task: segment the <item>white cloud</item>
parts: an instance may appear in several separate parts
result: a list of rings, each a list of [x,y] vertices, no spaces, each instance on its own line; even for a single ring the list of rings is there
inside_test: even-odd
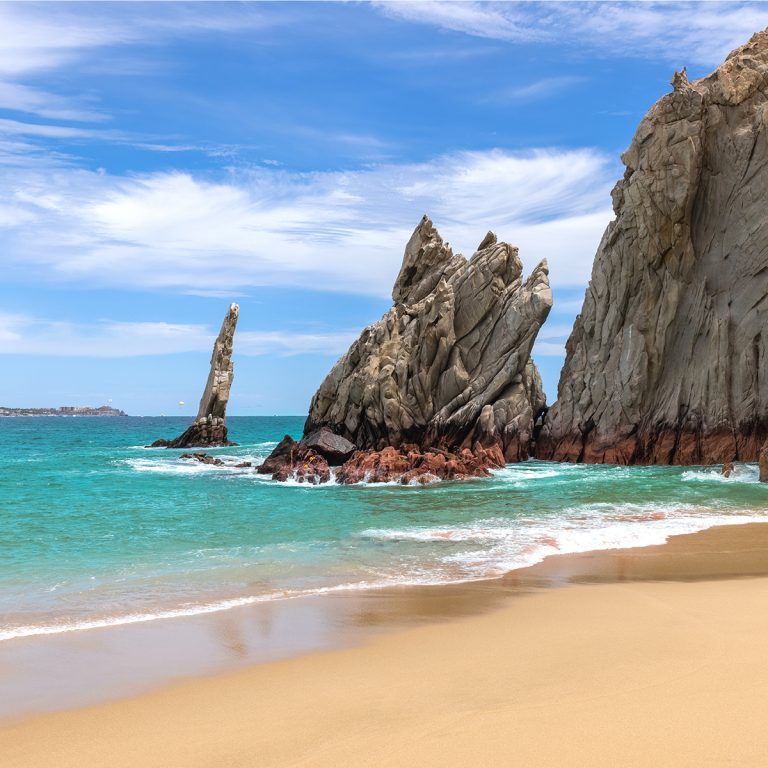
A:
[[[768,6],[761,3],[739,2],[570,2],[556,3],[477,2],[387,2],[376,4],[388,16],[480,37],[512,42],[547,41],[620,56],[660,57],[674,63],[719,64],[730,51],[742,44],[755,32],[768,26]]]
[[[282,23],[282,13],[245,4],[167,3],[134,4],[130,3],[7,3],[0,3],[0,109],[21,112],[56,121],[97,122],[109,119],[109,115],[82,103],[83,99],[30,85],[29,80],[59,69],[66,69],[69,82],[77,82],[73,75],[78,66],[87,66],[92,62],[101,71],[113,61],[119,48],[131,45],[151,46],[171,39],[223,33],[238,34]],[[0,133],[48,138],[118,138],[94,131],[58,125],[36,125],[3,119]],[[131,66],[146,66],[152,55],[145,49],[140,63],[134,56]]]
[[[572,330],[572,323],[555,322],[549,321],[542,327],[537,336],[532,353],[534,357],[544,356],[565,357],[565,343]],[[562,317],[563,311],[563,307],[559,306],[556,301],[555,308]]]
[[[0,135],[9,136],[31,136],[43,138],[64,139],[73,138],[75,139],[105,137],[108,133],[92,129],[69,126],[30,123],[22,121],[0,118]]]
[[[543,31],[534,27],[531,23],[522,4],[510,3],[459,2],[451,0],[435,0],[431,2],[386,2],[374,3],[388,15],[413,21],[435,25],[452,31],[461,32],[480,37],[503,40],[525,40],[540,39],[545,36]]]
[[[565,342],[559,343],[539,341],[537,338],[532,351],[532,355],[534,359],[538,357],[565,357],[566,352],[565,347]]]
[[[553,95],[579,83],[584,82],[585,78],[578,76],[564,76],[540,79],[526,84],[505,89],[496,93],[491,97],[493,101],[511,101],[520,102],[531,101]]]
[[[65,65],[105,47],[142,42],[150,43],[167,38],[226,32],[235,33],[262,28],[281,22],[278,13],[264,13],[262,8],[240,4],[152,3],[139,6],[129,3],[92,3],[87,5],[60,3],[1,3],[0,8],[0,74],[18,76],[25,73],[40,72]]]
[[[188,292],[241,291],[253,285],[279,285],[387,296],[412,229],[426,211],[453,247],[469,256],[488,229],[521,248],[521,256],[529,269],[542,258],[549,258],[553,285],[585,285],[601,233],[610,218],[609,191],[616,171],[606,157],[593,150],[547,150],[513,153],[498,150],[458,153],[415,164],[384,164],[355,172],[291,173],[269,167],[231,173],[223,182],[179,172],[119,177],[53,165],[45,170],[0,170],[0,186],[7,191],[0,217],[0,258],[7,271],[38,279],[68,280],[77,284],[169,289]]]
[[[97,111],[73,106],[69,100],[50,92],[19,83],[0,81],[0,109],[4,109],[34,114],[44,118],[83,122],[98,121],[106,119],[105,115]]]
[[[0,354],[47,355],[61,357],[77,356],[82,357],[115,358],[195,352],[209,354],[217,331],[205,325],[162,322],[118,322],[106,320],[88,324],[43,319],[25,315],[0,313]],[[237,331],[237,355],[250,355],[342,354],[357,335],[357,331],[312,332],[270,331],[246,331]]]
[[[296,333],[284,331],[245,331],[238,333],[237,344],[237,350],[239,354],[250,355],[257,355],[280,354],[285,356],[303,354],[317,354],[342,355],[359,335],[361,329],[355,330],[321,333],[317,332],[303,333]]]

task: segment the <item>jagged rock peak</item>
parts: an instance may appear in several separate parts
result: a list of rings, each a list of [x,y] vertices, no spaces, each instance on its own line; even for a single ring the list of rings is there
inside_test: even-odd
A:
[[[444,242],[428,217],[424,215],[412,235],[406,247],[402,265],[393,287],[392,298],[395,303],[411,304],[419,301],[434,291],[441,279],[448,278],[460,268],[466,260],[462,257],[454,255],[451,248]]]
[[[365,451],[408,445],[454,449],[494,446],[511,461],[528,457],[536,418],[546,405],[540,378],[529,353],[552,304],[546,261],[538,265],[525,282],[517,249],[488,234],[470,260],[454,254],[425,215],[416,228],[405,249],[403,263],[393,290],[394,306],[377,322],[366,329],[329,373],[312,400],[304,434],[325,426]]]
[[[229,307],[213,347],[208,378],[200,402],[197,416],[194,423],[181,435],[173,440],[157,440],[152,447],[167,447],[176,448],[236,445],[228,440],[225,422],[226,410],[234,374],[234,368],[232,359],[234,336],[239,314],[239,306],[233,302]]]
[[[768,231],[765,209],[768,181],[768,31],[762,31],[731,54],[711,75],[689,83],[684,70],[672,77],[673,91],[662,97],[642,120],[628,150],[621,156],[627,170],[612,192],[616,219],[608,225],[598,249],[584,303],[567,344],[556,404],[549,410],[536,449],[538,457],[593,462],[640,463],[720,463],[733,460],[756,460],[768,428]]]

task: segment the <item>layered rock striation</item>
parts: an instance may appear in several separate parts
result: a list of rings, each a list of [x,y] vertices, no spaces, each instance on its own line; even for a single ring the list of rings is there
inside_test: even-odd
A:
[[[339,481],[356,482],[364,477],[390,480],[418,469],[417,475],[451,477],[487,475],[487,467],[525,459],[530,455],[536,421],[544,411],[546,403],[539,375],[529,353],[552,304],[546,261],[539,264],[525,281],[517,249],[499,241],[489,231],[470,260],[452,252],[425,215],[416,228],[405,249],[403,263],[392,292],[393,306],[379,321],[366,328],[326,377],[312,400],[304,432],[308,436],[323,428],[358,448],[337,474]],[[281,444],[282,454],[292,456],[292,465],[305,465],[303,450]],[[269,471],[274,463],[266,463],[263,471]]]
[[[707,77],[690,83],[684,70],[673,77],[673,91],[659,100],[644,118],[622,159],[627,170],[612,192],[615,215],[600,243],[582,310],[569,337],[555,405],[549,410],[535,450],[538,457],[566,461],[669,464],[721,463],[733,460],[756,461],[768,433],[768,264],[768,31],[757,34]]]
[[[157,440],[151,446],[173,448],[230,446],[236,444],[229,441],[225,421],[227,405],[234,374],[232,358],[234,335],[239,314],[239,305],[232,303],[229,308],[213,347],[209,374],[200,403],[196,419],[183,434],[172,440]]]

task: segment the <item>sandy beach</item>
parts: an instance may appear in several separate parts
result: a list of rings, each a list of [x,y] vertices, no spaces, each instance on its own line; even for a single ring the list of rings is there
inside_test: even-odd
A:
[[[768,761],[765,647],[768,636],[768,525],[722,527],[673,539],[665,546],[554,557],[496,582],[503,599],[477,614],[465,609],[469,594],[487,594],[488,584],[443,589],[439,615],[413,626],[371,636],[359,646],[314,653],[178,683],[131,698],[10,721],[0,731],[0,752],[4,766],[165,766],[497,766],[759,766]],[[465,607],[450,616],[451,600]],[[405,590],[402,600],[419,600]]]

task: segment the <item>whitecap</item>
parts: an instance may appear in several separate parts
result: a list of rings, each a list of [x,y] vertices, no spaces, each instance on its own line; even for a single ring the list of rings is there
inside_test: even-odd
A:
[[[759,483],[759,467],[755,464],[746,464],[738,463],[734,465],[732,473],[727,477],[723,475],[721,470],[716,468],[691,470],[684,471],[681,476],[682,480],[687,482],[694,481],[702,482],[749,483]]]
[[[181,460],[174,458],[173,460],[167,461],[151,459],[127,459],[120,462],[139,472],[149,472],[165,474],[186,475],[194,475],[215,472],[221,472],[242,474],[253,468],[239,468],[230,463],[222,465],[203,464],[194,460]]]

